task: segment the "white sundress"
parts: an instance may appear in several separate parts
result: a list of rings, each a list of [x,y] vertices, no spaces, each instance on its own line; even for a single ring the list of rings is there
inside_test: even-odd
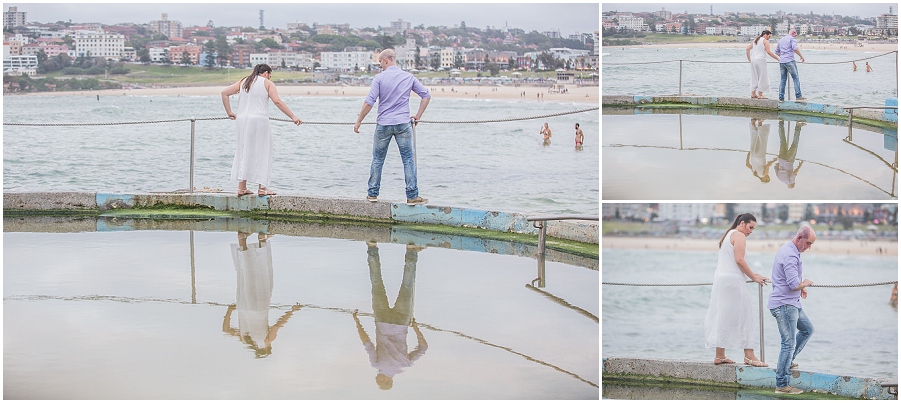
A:
[[[766,39],[761,37],[753,47],[750,52],[751,62],[751,80],[750,87],[751,91],[766,92],[770,91],[770,85],[768,80],[767,65],[767,55],[764,43]]]
[[[735,262],[734,253],[734,247],[730,241],[730,237],[737,230],[730,230],[724,240],[719,252],[717,267],[715,272],[709,307],[704,321],[705,339],[705,348],[748,349],[754,348],[757,342],[757,330],[754,313],[754,301],[746,283],[748,278],[739,268]]]
[[[236,122],[237,130],[237,146],[231,174],[231,181],[236,182],[245,180],[267,186],[270,182],[273,160],[273,145],[269,120],[269,98],[265,86],[265,78],[258,76],[252,84],[249,92],[245,92],[242,86],[239,92]]]

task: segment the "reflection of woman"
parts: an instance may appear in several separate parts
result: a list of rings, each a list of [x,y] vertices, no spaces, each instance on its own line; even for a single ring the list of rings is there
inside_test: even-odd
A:
[[[751,98],[768,99],[762,95],[764,91],[769,91],[770,87],[767,71],[766,62],[766,56],[769,55],[779,61],[779,57],[774,54],[770,49],[769,39],[773,34],[768,30],[764,30],[746,49],[746,55],[751,65]]]
[[[268,105],[269,99],[298,126],[302,123],[291,111],[283,100],[279,97],[276,87],[270,80],[272,70],[267,64],[260,64],[255,66],[252,73],[240,81],[224,89],[221,94],[224,107],[229,118],[237,122],[237,148],[230,179],[239,182],[237,195],[241,196],[254,193],[246,188],[247,180],[259,184],[258,196],[276,195],[265,187],[269,182],[271,174],[273,158],[273,151],[271,131],[269,124]],[[239,94],[238,114],[233,113],[230,106],[229,96]]]
[[[271,251],[268,240],[272,235],[258,234],[258,244],[247,245],[246,240],[248,233],[238,233],[238,244],[232,244],[231,252],[237,275],[237,304],[229,306],[223,322],[223,332],[237,337],[255,351],[256,357],[261,358],[271,354],[271,344],[276,337],[278,331],[301,306],[296,305],[282,316],[271,328],[268,324],[273,282]],[[237,308],[238,314],[238,330],[230,327],[231,314]]]
[[[762,285],[769,279],[752,271],[745,260],[746,250],[746,237],[752,233],[756,226],[756,219],[751,213],[739,214],[720,242],[720,247],[708,311],[705,318],[705,347],[716,348],[714,364],[730,364],[735,362],[725,357],[725,349],[739,348],[744,350],[746,364],[763,367],[769,366],[758,360],[753,351],[757,331],[754,318],[754,302],[746,284],[748,278]]]
[[[751,143],[749,152],[746,161],[746,166],[751,169],[754,176],[760,179],[764,183],[770,182],[769,170],[771,166],[776,160],[775,157],[772,162],[766,163],[766,152],[768,137],[770,126],[769,124],[764,125],[762,119],[752,118],[750,124]]]

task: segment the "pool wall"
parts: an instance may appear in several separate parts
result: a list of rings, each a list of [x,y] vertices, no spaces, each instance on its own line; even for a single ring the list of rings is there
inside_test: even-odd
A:
[[[3,210],[52,211],[80,211],[150,208],[160,205],[208,208],[219,211],[263,211],[274,214],[285,212],[334,215],[365,220],[373,220],[394,223],[431,224],[482,229],[492,231],[536,235],[538,231],[527,218],[525,214],[431,205],[411,205],[381,201],[375,203],[363,200],[340,199],[293,196],[239,197],[232,195],[202,193],[186,194],[159,193],[141,194],[92,193],[85,192],[27,192],[25,193],[3,193]],[[599,244],[599,223],[590,221],[549,221],[547,234],[552,237],[593,244]]]
[[[795,101],[779,102],[773,99],[762,100],[749,98],[727,97],[692,96],[640,96],[618,95],[603,95],[602,100],[602,106],[634,106],[660,104],[685,104],[708,107],[714,107],[770,110],[782,112],[807,113],[838,116],[846,118],[850,115],[842,106],[816,103],[805,101]],[[897,110],[891,109],[857,109],[854,113],[854,117],[889,123],[897,126],[898,120]],[[887,98],[884,106],[897,106],[897,98]],[[865,106],[877,106],[875,105],[861,105]]]
[[[602,359],[602,383],[604,377],[629,376],[642,376],[676,378],[703,382],[736,385],[758,388],[775,389],[775,367],[755,367],[747,365],[716,365],[708,361],[696,361],[611,357]],[[791,386],[799,388],[806,392],[815,390],[822,393],[829,393],[846,397],[887,400],[896,398],[882,384],[897,384],[897,380],[891,379],[846,375],[840,375],[796,370],[792,370]]]

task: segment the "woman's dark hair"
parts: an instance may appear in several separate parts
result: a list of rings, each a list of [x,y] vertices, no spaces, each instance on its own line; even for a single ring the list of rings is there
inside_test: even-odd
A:
[[[755,39],[754,44],[756,45],[761,37],[765,35],[772,34],[772,32],[768,30],[763,30],[760,35]]]
[[[245,92],[249,92],[252,84],[256,78],[258,76],[263,73],[269,72],[271,74],[272,70],[270,66],[266,64],[257,64],[254,68],[251,74],[245,78],[244,82],[242,86]]]
[[[748,213],[744,213],[737,216],[731,226],[726,232],[720,240],[719,245],[721,247],[724,241],[727,234],[732,230],[736,228],[742,222],[747,223],[752,222],[756,222],[756,218],[752,214]]]

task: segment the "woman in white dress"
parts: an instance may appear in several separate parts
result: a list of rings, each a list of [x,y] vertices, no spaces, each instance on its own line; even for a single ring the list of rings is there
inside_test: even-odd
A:
[[[752,349],[757,342],[757,330],[754,312],[755,302],[745,282],[748,278],[762,285],[767,282],[768,278],[753,272],[745,261],[746,247],[746,237],[752,233],[756,226],[756,219],[750,212],[737,216],[730,228],[721,240],[717,266],[715,273],[710,303],[704,324],[706,348],[716,348],[714,365],[735,363],[726,357],[725,349],[744,349],[745,364],[761,367],[769,366],[758,360]]]
[[[269,99],[297,125],[303,124],[301,120],[294,115],[283,100],[279,96],[275,85],[270,81],[272,69],[267,64],[260,64],[255,66],[251,74],[222,91],[222,101],[229,119],[237,121],[237,148],[230,179],[239,182],[237,194],[241,196],[254,193],[247,189],[247,181],[259,183],[258,196],[276,195],[266,187],[270,180],[273,158],[273,151],[271,131],[269,123],[268,103]],[[239,94],[237,115],[231,111],[229,96]]]
[[[778,61],[779,57],[774,54],[770,49],[769,39],[773,34],[768,30],[764,30],[746,49],[746,55],[751,65],[751,98],[768,99],[762,95],[764,91],[769,91],[770,87],[767,71],[766,62],[766,56],[769,55]]]

